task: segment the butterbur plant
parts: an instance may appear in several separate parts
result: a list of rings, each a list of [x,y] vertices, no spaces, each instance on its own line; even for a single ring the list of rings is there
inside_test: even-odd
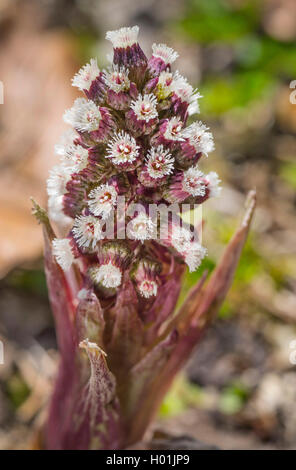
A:
[[[64,115],[64,119],[71,127],[55,148],[62,161],[52,169],[48,181],[48,214],[34,202],[34,213],[43,226],[45,242],[45,266],[49,295],[55,320],[60,357],[59,370],[44,431],[44,447],[48,449],[124,449],[142,439],[172,381],[187,360],[203,332],[218,310],[230,285],[248,230],[255,203],[255,194],[251,191],[245,217],[208,282],[204,273],[179,310],[175,311],[185,270],[198,270],[206,251],[199,239],[199,228],[184,222],[183,214],[219,194],[219,179],[215,171],[205,175],[199,167],[200,160],[214,149],[213,136],[200,120],[187,125],[188,117],[198,112],[200,95],[178,71],[173,72],[171,67],[179,55],[165,44],[153,44],[151,59],[147,58],[138,43],[138,26],[107,33],[106,38],[113,43],[113,62],[107,70],[100,71],[94,58],[74,76],[72,84],[84,93]],[[50,220],[54,225],[59,237],[53,231]]]

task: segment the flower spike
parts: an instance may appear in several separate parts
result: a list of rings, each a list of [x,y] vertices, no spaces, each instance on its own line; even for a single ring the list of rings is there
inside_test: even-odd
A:
[[[208,284],[202,275],[180,310],[176,310],[184,272],[198,270],[208,250],[201,244],[201,222],[197,222],[192,211],[191,224],[185,222],[184,213],[220,194],[220,179],[214,171],[204,174],[203,161],[214,149],[213,137],[208,127],[200,121],[187,123],[189,115],[198,111],[199,94],[180,73],[172,70],[179,54],[165,44],[153,44],[151,57],[147,59],[138,42],[139,27],[133,26],[107,32],[106,38],[113,44],[113,52],[108,69],[100,71],[95,58],[79,70],[71,82],[83,94],[64,115],[64,120],[71,128],[62,137],[54,149],[61,161],[50,171],[47,183],[49,215],[34,202],[34,212],[43,229],[45,244],[45,267],[50,300],[55,318],[58,345],[61,355],[58,375],[44,431],[44,449],[125,449],[141,441],[171,382],[189,356],[205,327],[217,312],[229,287],[243,246],[245,242],[255,204],[255,194],[251,193],[247,213]]]

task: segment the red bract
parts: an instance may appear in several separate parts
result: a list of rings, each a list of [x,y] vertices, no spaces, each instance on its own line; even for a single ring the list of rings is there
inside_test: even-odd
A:
[[[45,266],[50,300],[55,318],[61,362],[45,430],[45,447],[49,449],[116,449],[125,448],[141,439],[158,408],[173,378],[187,360],[205,328],[218,310],[230,285],[248,230],[255,204],[255,194],[251,193],[246,217],[229,245],[223,258],[206,285],[204,276],[192,291],[179,311],[175,310],[186,266],[192,271],[198,268],[207,251],[199,242],[196,228],[186,225],[180,217],[181,203],[200,204],[219,193],[219,179],[215,172],[206,175],[197,168],[197,161],[214,148],[212,134],[201,122],[186,127],[188,115],[197,112],[199,95],[178,72],[171,74],[171,66],[178,54],[163,44],[153,45],[153,57],[148,61],[137,41],[138,27],[106,33],[114,47],[114,63],[108,71],[100,71],[95,60],[83,67],[73,80],[73,85],[84,91],[88,99],[79,98],[65,114],[65,121],[73,126],[75,131],[68,132],[56,149],[62,161],[52,172],[48,181],[49,217],[59,228],[68,231],[65,238],[56,238],[45,211],[35,204],[35,214],[44,227],[45,247]],[[161,215],[164,208],[168,210],[166,220]]]

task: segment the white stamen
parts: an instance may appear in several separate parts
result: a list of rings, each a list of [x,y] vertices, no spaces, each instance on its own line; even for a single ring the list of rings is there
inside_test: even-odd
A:
[[[76,73],[72,80],[72,86],[78,87],[81,91],[85,90],[89,91],[91,85],[94,80],[100,75],[100,71],[97,64],[97,59],[91,59],[89,63],[85,65],[80,69],[78,73]]]
[[[189,106],[190,115],[197,113],[199,110],[198,99],[202,97],[188,82],[187,79],[180,75],[178,71],[175,72],[173,81],[171,87],[173,92],[179,97],[182,102],[187,102]]]
[[[203,96],[198,93],[194,95],[193,94],[192,101],[189,105],[187,111],[188,111],[188,115],[191,116],[200,113],[200,109],[198,99],[202,97]]]
[[[133,110],[138,120],[144,120],[147,122],[155,118],[157,118],[158,114],[156,109],[157,101],[156,97],[152,94],[146,94],[143,96],[139,96],[136,100],[132,102],[130,106]]]
[[[138,42],[138,38],[139,28],[138,26],[134,26],[132,27],[124,27],[118,30],[112,31],[108,31],[106,34],[106,39],[112,42],[114,48],[125,48],[130,47]]]
[[[95,283],[102,284],[105,288],[115,288],[120,286],[122,279],[122,275],[121,270],[110,262],[106,263],[108,264],[104,264],[97,268],[92,268],[91,275]]]
[[[66,150],[69,145],[73,145],[73,141],[77,138],[78,138],[78,134],[72,129],[67,129],[61,136],[58,143],[55,145],[54,150],[55,148],[55,153],[58,155],[64,156],[66,152]]]
[[[88,205],[92,213],[96,216],[100,216],[104,219],[108,218],[113,209],[116,205],[117,192],[113,185],[104,184],[94,189],[90,192],[89,197]]]
[[[164,133],[164,137],[168,140],[176,140],[180,141],[184,140],[181,133],[183,125],[182,121],[178,118],[177,117],[173,117],[168,121],[166,129]]]
[[[101,226],[99,220],[95,217],[90,215],[88,216],[80,216],[76,217],[72,230],[74,238],[79,246],[82,247],[94,249],[98,241],[104,238],[103,237]]]
[[[191,145],[193,145],[197,152],[203,152],[206,156],[215,148],[213,140],[213,136],[211,132],[209,132],[209,128],[205,126],[202,122],[198,121],[200,122],[195,122],[186,128],[182,133],[184,138],[188,138]]]
[[[156,281],[152,280],[145,279],[142,281],[137,285],[139,292],[143,297],[148,298],[153,297],[151,296],[156,296],[157,294],[158,287]]]
[[[209,197],[218,197],[220,194],[222,189],[219,185],[221,181],[218,176],[216,172],[210,172],[209,174],[205,176],[206,182],[207,180],[209,184],[208,187],[210,191]]]
[[[49,177],[47,180],[47,190],[48,196],[60,196],[66,194],[66,183],[70,180],[71,174],[71,170],[64,165],[60,164],[55,166],[51,169],[49,173]]]
[[[174,166],[174,158],[169,152],[169,150],[165,150],[162,144],[156,148],[151,148],[148,153],[146,158],[147,164],[147,169],[149,176],[155,179],[163,177],[172,173]]]
[[[190,243],[186,246],[185,253],[185,257],[184,259],[189,268],[189,271],[192,272],[198,269],[204,257],[206,256],[207,252],[206,248],[202,247],[198,242],[192,242],[194,243]]]
[[[133,220],[128,223],[127,230],[128,236],[130,239],[134,239],[144,241],[153,238],[155,226],[155,224],[150,217],[145,214],[141,212],[141,213],[136,216]]]
[[[101,118],[101,114],[99,109],[93,101],[82,98],[77,98],[75,101],[73,106],[65,112],[63,117],[65,122],[73,126],[76,130],[84,132],[90,132],[98,129]]]
[[[124,67],[113,66],[113,68],[109,68],[108,71],[104,71],[104,74],[103,78],[105,82],[109,89],[110,89],[117,93],[129,90],[130,86],[130,81],[128,77],[128,70]]]
[[[194,271],[198,268],[207,252],[207,250],[203,247],[198,242],[192,241],[192,234],[187,228],[177,226],[173,227],[172,234],[172,244],[177,251],[181,254],[189,268],[190,272]]]
[[[129,163],[133,162],[138,157],[139,153],[139,149],[140,147],[136,144],[136,140],[131,136],[123,131],[122,131],[117,134],[115,134],[113,138],[109,143],[107,149],[107,153],[106,158],[110,158],[114,164],[118,164]]]
[[[78,172],[82,170],[87,167],[88,161],[88,150],[80,145],[69,145],[69,146],[65,148],[65,155],[63,159],[63,162],[66,167],[72,172]]]
[[[155,42],[152,46],[153,56],[162,59],[165,64],[167,65],[171,65],[179,56],[179,54],[170,47],[169,47],[165,44],[155,44]]]
[[[190,231],[183,227],[179,226],[173,226],[171,237],[172,246],[181,254],[182,254],[187,246],[190,242],[192,238],[192,234]]]
[[[196,167],[192,167],[185,171],[183,176],[182,187],[184,191],[196,197],[197,196],[204,196],[206,191],[206,187],[204,179],[203,179],[205,175],[199,170],[196,165]]]
[[[65,238],[66,239],[59,239],[55,238],[52,242],[53,252],[54,257],[55,257],[57,262],[60,266],[65,272],[69,270],[71,266],[74,261],[74,257],[69,239]]]
[[[61,196],[50,196],[48,200],[48,210],[49,218],[53,221],[57,223],[59,225],[64,228],[68,228],[73,221],[73,219],[65,215],[63,211],[63,195],[59,195]]]

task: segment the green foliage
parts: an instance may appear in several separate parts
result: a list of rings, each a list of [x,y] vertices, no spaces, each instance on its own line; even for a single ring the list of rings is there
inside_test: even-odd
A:
[[[13,375],[12,375],[6,383],[6,392],[14,408],[18,408],[28,397],[30,394],[30,390],[26,383],[23,379],[19,372],[17,372]]]
[[[240,411],[245,403],[248,397],[248,391],[246,387],[242,383],[238,382],[234,382],[234,383],[225,388],[222,393],[220,399],[219,403],[219,407],[220,411],[226,414],[234,414]]]
[[[160,409],[160,417],[167,417],[177,415],[191,406],[198,406],[202,404],[203,397],[203,393],[200,388],[196,385],[190,383],[183,375],[179,375],[174,382],[163,402]]]
[[[282,165],[282,166],[280,170],[280,175],[283,180],[290,186],[293,188],[291,189],[296,189],[296,164],[292,162],[287,162]]]
[[[230,64],[215,76],[211,70],[204,70],[200,87],[202,94],[208,98],[202,103],[202,111],[206,114],[219,115],[235,108],[248,109],[248,105],[257,100],[266,99],[272,99],[277,84],[281,79],[292,80],[296,74],[296,48],[293,42],[284,43],[271,37],[262,29],[261,22],[263,14],[260,1],[254,0],[248,0],[238,4],[221,0],[188,0],[184,15],[174,26],[176,31],[189,41],[198,43],[204,48],[211,46],[221,50],[221,55],[225,46],[230,52]]]
[[[230,77],[208,77],[207,81],[200,86],[200,91],[203,96],[207,96],[207,100],[204,100],[202,104],[202,110],[204,114],[218,115],[235,108],[245,108],[251,102],[271,96],[275,86],[273,78],[264,72],[260,71],[245,71],[236,74]]]
[[[201,266],[197,271],[190,273],[189,270],[186,276],[186,282],[187,288],[190,288],[194,286],[198,281],[201,277],[204,271],[208,271],[208,273],[211,273],[214,269],[216,265],[216,264],[213,259],[209,258],[211,257],[206,257],[202,262]]]
[[[10,286],[27,292],[36,294],[42,296],[47,297],[47,289],[46,284],[45,275],[43,270],[27,269],[17,269],[12,272],[9,275],[6,279],[6,283]]]
[[[218,318],[223,319],[227,319],[232,317],[235,313],[235,312],[232,305],[230,301],[226,299],[223,304],[218,314]]]
[[[189,0],[186,15],[180,22],[180,31],[186,33],[190,38],[199,42],[206,43],[217,40],[228,42],[232,42],[253,30],[258,24],[258,13],[257,2],[253,1],[245,2],[244,6],[234,12],[227,3],[220,0]]]
[[[265,267],[265,262],[257,251],[252,240],[252,235],[250,235],[249,239],[246,243],[243,255],[239,263],[236,273],[235,279],[237,283],[248,283],[255,277],[259,275],[264,271]]]

